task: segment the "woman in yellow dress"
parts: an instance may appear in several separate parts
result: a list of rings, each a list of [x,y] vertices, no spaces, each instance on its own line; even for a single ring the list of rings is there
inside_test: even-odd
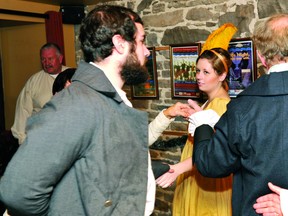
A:
[[[209,178],[202,176],[192,164],[193,137],[190,133],[182,153],[180,162],[174,165],[170,165],[170,168],[175,171],[173,173],[169,172],[163,175],[156,180],[156,183],[163,188],[170,186],[177,178],[176,186],[173,203],[173,216],[231,216],[232,214],[231,208],[232,180],[232,176],[224,178]],[[211,109],[215,111],[220,117],[226,110],[226,106],[230,100],[227,90],[229,89],[226,80],[228,70],[231,65],[231,61],[229,53],[225,49],[219,48],[214,48],[209,50],[205,50],[198,58],[196,62],[196,77],[199,89],[207,94],[208,100],[204,103],[200,109],[206,110]]]

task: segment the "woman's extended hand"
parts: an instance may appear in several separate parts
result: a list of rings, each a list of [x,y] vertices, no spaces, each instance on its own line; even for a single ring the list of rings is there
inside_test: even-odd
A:
[[[179,173],[177,173],[177,170],[176,165],[168,165],[170,166],[170,170],[161,176],[156,179],[156,184],[161,187],[164,188],[166,188],[172,185],[176,179],[178,177]]]

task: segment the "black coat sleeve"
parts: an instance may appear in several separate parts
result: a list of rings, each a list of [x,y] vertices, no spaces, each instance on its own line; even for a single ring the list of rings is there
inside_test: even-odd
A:
[[[230,130],[229,125],[229,118],[226,112],[220,119],[218,123],[215,126],[215,133],[209,125],[203,125],[197,128],[194,135],[193,160],[194,164],[202,175],[208,177],[225,177],[239,170],[241,162],[239,155],[236,151],[235,146],[237,146],[237,138],[229,139],[232,137],[229,133]]]
[[[208,142],[211,138],[214,132],[212,127],[208,125],[204,124],[205,125],[202,125],[196,128],[194,136],[194,143],[193,154],[194,155],[195,151],[196,148],[195,147],[196,142],[197,144],[202,142],[203,141],[208,140]],[[195,159],[194,159],[195,157],[193,156],[192,159],[194,165]]]

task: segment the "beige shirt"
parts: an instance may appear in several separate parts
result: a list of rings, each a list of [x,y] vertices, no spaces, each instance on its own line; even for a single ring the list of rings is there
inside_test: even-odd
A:
[[[27,119],[33,114],[39,112],[46,103],[51,99],[52,95],[52,88],[55,78],[42,70],[41,70],[29,78],[19,95],[17,101],[15,113],[14,123],[11,129],[13,136],[18,139],[20,145],[22,144],[26,136],[25,130]],[[62,71],[69,67],[63,66],[62,65]]]

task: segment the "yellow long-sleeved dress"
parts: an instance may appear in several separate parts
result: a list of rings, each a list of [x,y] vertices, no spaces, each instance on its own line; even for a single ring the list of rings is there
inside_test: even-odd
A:
[[[178,176],[176,183],[176,187],[174,195],[173,206],[173,216],[231,216],[232,214],[231,204],[232,186],[232,176],[224,178],[208,178],[201,175],[195,167],[193,167],[193,171],[187,172],[182,174]],[[221,116],[226,110],[226,107],[230,99],[224,98],[216,98],[211,101],[205,109],[212,109],[216,112]],[[189,135],[181,156],[181,162],[188,158],[192,156],[193,146],[193,137]]]

